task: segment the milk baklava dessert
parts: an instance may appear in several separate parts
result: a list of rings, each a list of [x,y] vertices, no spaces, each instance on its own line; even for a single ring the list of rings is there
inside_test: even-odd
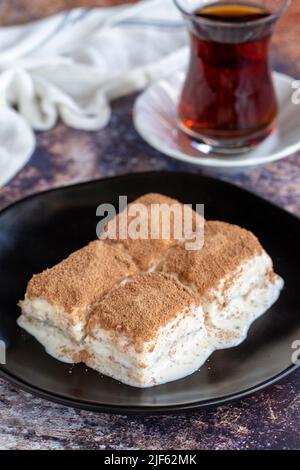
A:
[[[213,351],[239,345],[245,338],[252,323],[270,308],[279,296],[284,284],[282,279],[274,272],[272,260],[252,233],[235,225],[217,221],[206,221],[189,207],[185,207],[192,217],[192,229],[189,238],[199,226],[204,230],[204,243],[200,248],[188,250],[184,238],[176,239],[176,220],[171,218],[170,235],[167,239],[161,235],[167,219],[159,217],[153,221],[152,204],[162,204],[166,207],[176,205],[184,206],[175,200],[159,194],[148,194],[135,201],[138,205],[142,204],[155,230],[156,236],[139,239],[118,236],[113,239],[106,238],[92,242],[53,267],[33,276],[28,285],[25,297],[20,303],[22,313],[18,320],[18,324],[37,339],[53,357],[65,362],[82,362],[99,372],[126,384],[137,387],[150,387],[179,379],[191,374],[200,368]],[[107,226],[107,230],[121,224],[122,214],[118,214]],[[128,214],[126,224],[130,224],[135,216]],[[130,212],[131,204],[126,210]]]

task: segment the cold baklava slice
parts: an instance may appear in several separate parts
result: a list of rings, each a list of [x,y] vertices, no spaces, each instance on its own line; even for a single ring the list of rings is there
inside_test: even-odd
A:
[[[245,339],[249,328],[253,321],[267,311],[272,304],[277,300],[283,287],[283,281],[278,275],[274,273],[272,260],[252,233],[235,225],[216,221],[205,222],[204,245],[202,249],[194,251],[189,251],[179,244],[169,249],[162,265],[162,270],[169,273],[174,273],[182,283],[188,286],[200,295],[206,318],[206,326],[211,336],[215,338],[215,348],[221,348],[235,346]]]
[[[160,263],[168,248],[178,242],[184,243],[194,239],[196,235],[199,240],[203,240],[203,217],[195,211],[189,205],[180,203],[179,201],[157,193],[149,193],[142,196],[131,203],[113,219],[109,222],[103,236],[107,242],[121,245],[132,258],[142,271],[147,272],[155,271]]]
[[[149,387],[182,378],[192,373],[202,365],[211,352],[204,322],[204,316],[199,297],[169,274],[148,273],[137,276],[131,281],[115,289],[95,307],[88,322],[87,335],[84,341],[86,345],[86,364],[92,368],[121,382],[138,387]]]
[[[101,241],[97,240],[73,253],[69,257],[53,267],[33,276],[29,282],[24,300],[19,303],[23,313],[18,320],[18,324],[39,340],[45,347],[49,353],[61,360],[76,362],[81,359],[78,355],[82,348],[81,342],[85,334],[85,328],[91,312],[94,307],[111,288],[127,280],[139,271],[129,256],[117,247],[108,245]]]

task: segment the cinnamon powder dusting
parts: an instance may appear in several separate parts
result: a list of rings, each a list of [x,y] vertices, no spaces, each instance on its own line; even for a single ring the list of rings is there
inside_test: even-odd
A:
[[[161,194],[152,193],[148,193],[128,205],[128,206],[121,214],[127,213],[127,224],[125,220],[124,230],[126,234],[126,239],[120,239],[119,234],[120,224],[124,223],[119,214],[116,216],[117,240],[114,242],[121,244],[140,268],[144,271],[155,267],[168,248],[174,244],[177,239],[176,235],[181,231],[180,228],[184,226],[183,219],[184,212],[183,211],[184,205],[177,200],[168,197]],[[147,239],[132,239],[128,234],[128,228],[137,218],[144,221],[147,217],[148,224]],[[196,230],[199,215],[189,207],[185,206],[185,213],[190,212],[192,220],[192,230]],[[180,209],[182,217],[178,218],[174,217],[174,212],[170,211],[170,220],[164,217],[164,209],[175,208]],[[153,221],[152,217],[151,206],[158,205],[162,205],[157,220]],[[157,239],[151,238],[151,226],[152,222],[157,228]],[[167,223],[170,236],[163,239],[162,235],[166,229]],[[138,210],[138,204],[145,206],[145,214]],[[130,211],[135,205],[136,209],[136,216],[129,215]],[[112,226],[113,220],[107,224],[106,230],[113,230]]]
[[[83,248],[73,253],[69,257],[53,267],[37,275],[33,276],[28,285],[27,296],[29,299],[40,298],[47,300],[50,304],[57,305],[64,308],[70,314],[77,314],[79,309],[84,309],[99,299],[113,287],[117,283],[121,281],[128,276],[134,275],[138,271],[136,266],[129,257],[116,247],[110,246],[99,240],[92,242]]]
[[[204,300],[209,297],[209,291],[216,288],[221,279],[235,272],[241,263],[255,256],[261,255],[263,251],[258,239],[250,232],[235,225],[217,221],[205,221],[204,248],[194,251],[188,251],[181,245],[177,245],[169,249],[164,263],[163,270],[167,272],[176,273],[181,281],[195,287]]]
[[[91,314],[87,329],[87,334],[93,334],[94,329],[102,328],[106,330],[115,331],[123,334],[137,343],[153,339],[156,335],[160,327],[164,326],[171,320],[188,307],[193,304],[199,304],[199,299],[190,289],[184,286],[172,275],[159,273],[147,273],[136,277],[133,281],[126,284],[115,289],[96,306]]]

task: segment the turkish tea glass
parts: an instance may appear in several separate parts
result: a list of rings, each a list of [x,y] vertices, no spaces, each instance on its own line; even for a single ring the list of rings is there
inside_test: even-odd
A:
[[[173,0],[183,15],[190,37],[190,61],[178,108],[179,126],[189,135],[196,140],[206,144],[210,151],[222,154],[233,154],[247,151],[262,141],[275,129],[278,110],[269,58],[270,44],[275,24],[289,5],[290,0],[225,1],[205,0]],[[240,14],[244,10],[244,15]]]

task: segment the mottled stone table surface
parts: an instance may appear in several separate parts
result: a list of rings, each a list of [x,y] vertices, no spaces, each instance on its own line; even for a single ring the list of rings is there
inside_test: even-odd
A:
[[[176,416],[140,417],[112,416],[67,408],[34,397],[0,380],[0,448],[5,449],[205,449],[300,449],[300,370],[264,391],[236,403],[209,410]],[[0,204],[1,208],[26,195],[54,187],[113,175],[157,169],[180,170],[213,175],[256,193],[281,206],[300,217],[300,153],[279,162],[237,172],[217,173],[174,161],[150,148],[139,138],[132,125],[131,113],[134,96],[114,102],[113,117],[108,127],[98,132],[90,133],[69,129],[59,123],[55,129],[38,135],[38,146],[34,155],[26,167],[13,181],[0,191]],[[294,0],[290,12],[281,23],[274,38],[273,63],[276,70],[291,74],[300,79],[300,1]]]

